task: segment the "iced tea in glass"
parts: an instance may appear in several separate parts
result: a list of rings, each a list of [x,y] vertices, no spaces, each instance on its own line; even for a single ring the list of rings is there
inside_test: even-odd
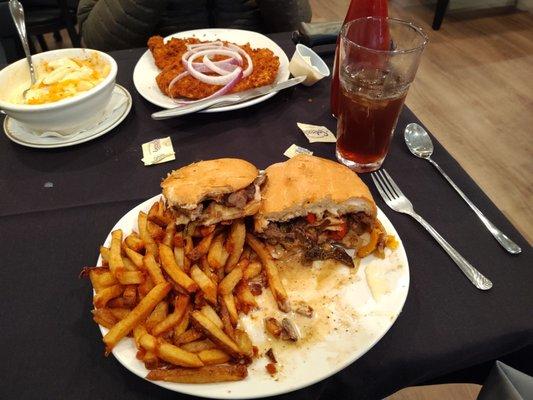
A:
[[[344,25],[340,36],[340,63],[339,67],[340,87],[336,153],[338,160],[357,172],[367,172],[376,170],[381,166],[388,152],[391,139],[410,84],[415,76],[422,52],[427,42],[427,38],[421,29],[408,22],[384,17],[368,17],[354,20]],[[385,25],[390,33],[390,50],[378,49],[369,32],[382,31]]]

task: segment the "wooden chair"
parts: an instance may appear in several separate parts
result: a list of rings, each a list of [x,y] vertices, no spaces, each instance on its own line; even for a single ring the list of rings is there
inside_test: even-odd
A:
[[[432,25],[433,30],[439,30],[441,26],[445,13],[449,3],[449,0],[437,0],[437,1],[434,18]]]
[[[43,35],[47,33],[53,33],[56,40],[61,40],[59,30],[66,29],[72,43],[73,47],[80,47],[80,36],[76,29],[76,19],[77,1],[57,0],[24,0],[23,4],[25,11],[26,25],[29,35],[36,37],[42,50],[46,51],[48,48],[44,39]]]

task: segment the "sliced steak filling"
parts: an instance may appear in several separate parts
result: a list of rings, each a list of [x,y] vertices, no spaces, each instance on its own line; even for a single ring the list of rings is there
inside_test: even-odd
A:
[[[260,187],[265,181],[267,175],[260,174],[251,184],[244,188],[235,192],[226,195],[214,196],[205,199],[194,208],[192,209],[183,208],[175,206],[174,208],[177,212],[178,216],[176,220],[176,224],[186,224],[192,221],[209,222],[217,220],[219,221],[229,219],[239,218],[243,212],[251,203],[260,201]]]
[[[363,234],[371,232],[374,227],[373,218],[362,212],[348,214],[340,218],[326,212],[322,219],[317,220],[315,216],[299,217],[286,222],[271,222],[261,235],[270,245],[280,245],[289,250],[301,249],[304,261],[333,259],[349,266],[354,266],[352,259],[340,245],[349,248],[357,249],[360,244],[360,239]]]

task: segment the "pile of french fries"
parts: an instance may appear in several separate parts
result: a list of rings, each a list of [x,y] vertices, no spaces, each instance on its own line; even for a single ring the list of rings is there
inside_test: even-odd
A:
[[[106,354],[110,353],[120,340],[131,335],[138,350],[137,355],[149,371],[147,379],[184,383],[202,383],[243,380],[247,375],[247,367],[258,354],[247,333],[238,327],[239,313],[246,314],[258,307],[255,297],[268,287],[281,310],[287,312],[290,308],[287,296],[275,264],[265,246],[247,230],[244,221],[238,220],[211,226],[201,226],[191,223],[178,232],[173,214],[160,199],[152,205],[148,213],[140,212],[138,216],[138,232],[130,232],[126,238],[120,229],[113,231],[110,246],[100,248],[102,266],[84,268],[81,275],[89,277],[95,292],[93,302],[95,308],[92,312],[94,321],[109,330],[103,338]]]

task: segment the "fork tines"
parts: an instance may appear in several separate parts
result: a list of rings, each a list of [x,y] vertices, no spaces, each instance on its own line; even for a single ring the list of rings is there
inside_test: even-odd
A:
[[[404,195],[392,178],[384,168],[375,172],[371,173],[371,177],[378,191],[385,201],[389,200],[389,201]]]

